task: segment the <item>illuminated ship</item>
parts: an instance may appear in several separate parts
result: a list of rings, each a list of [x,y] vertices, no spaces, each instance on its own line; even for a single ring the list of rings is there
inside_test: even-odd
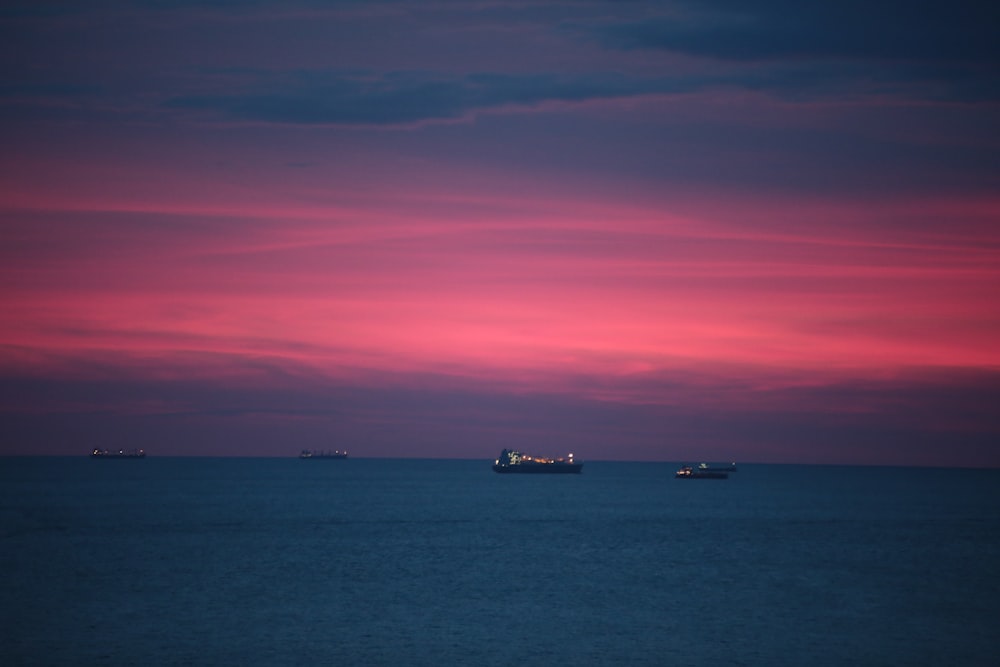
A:
[[[343,451],[338,450],[332,451],[317,451],[305,449],[300,452],[299,458],[304,459],[346,459],[348,456],[347,450]]]
[[[517,451],[504,449],[492,467],[495,472],[500,473],[578,473],[582,471],[583,463],[575,461],[572,453],[565,458],[554,459],[530,456]]]
[[[111,459],[134,458],[145,458],[146,455],[143,449],[136,449],[126,450],[122,449],[115,451],[96,448],[88,455],[92,458],[107,458]]]
[[[690,466],[682,466],[675,474],[675,478],[686,479],[728,479],[728,472],[719,471],[700,466],[696,470]]]

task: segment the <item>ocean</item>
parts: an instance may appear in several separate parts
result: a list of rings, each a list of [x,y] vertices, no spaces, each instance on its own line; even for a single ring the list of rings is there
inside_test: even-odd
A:
[[[677,463],[586,462],[581,475],[496,475],[487,460],[314,460],[250,458],[147,458],[143,460],[93,460],[83,457],[0,458],[0,577],[2,597],[0,665],[921,665],[997,665],[1000,647],[1000,470],[742,464],[727,480],[674,480]]]

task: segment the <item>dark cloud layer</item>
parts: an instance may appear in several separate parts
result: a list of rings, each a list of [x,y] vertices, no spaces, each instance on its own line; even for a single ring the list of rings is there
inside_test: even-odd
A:
[[[664,16],[606,26],[600,29],[610,45],[620,48],[649,48],[670,50],[724,59],[769,60],[790,58],[813,59],[861,59],[965,63],[986,66],[1000,59],[1000,48],[994,35],[1000,13],[995,4],[970,0],[955,3],[894,1],[872,3],[861,0],[833,3],[805,3],[782,0],[768,0],[748,3],[725,0],[713,0],[708,2],[678,2],[686,10]]]
[[[931,71],[908,67],[842,63],[807,65],[795,63],[760,71],[694,76],[639,78],[614,73],[568,76],[554,73],[525,75],[484,72],[458,77],[426,72],[368,73],[364,75],[317,71],[292,73],[278,85],[263,84],[254,89],[199,95],[180,95],[165,102],[164,108],[203,112],[216,119],[310,125],[400,126],[428,121],[455,120],[478,112],[537,107],[547,103],[567,103],[636,98],[651,95],[679,95],[725,89],[746,89],[797,103],[875,96],[917,101],[979,101],[1000,100],[1000,82],[964,70],[940,66]]]
[[[344,37],[342,24],[363,19],[366,30],[376,30],[379,5],[294,3],[277,10],[264,3],[130,3],[112,22],[101,18],[106,8],[34,5],[10,6],[0,32],[8,38],[0,97],[0,112],[8,118],[65,120],[69,115],[114,120],[161,119],[163,110],[199,111],[222,119],[309,125],[408,125],[430,120],[451,120],[485,109],[730,89],[745,89],[799,102],[875,96],[917,101],[976,102],[1000,100],[1000,48],[994,34],[999,12],[987,3],[846,3],[810,5],[781,1],[742,3],[720,1],[708,3],[668,3],[640,6],[609,4],[598,11],[590,5],[556,23],[537,6],[515,20],[508,11],[492,49],[505,48],[516,54],[519,40],[545,35],[552,57],[515,72],[471,54],[455,72],[414,62],[408,69],[348,68],[337,64],[358,61],[336,46]],[[455,35],[482,27],[486,10],[471,3],[418,8],[385,2],[385,35],[371,34],[368,57],[377,60],[397,49],[408,61],[417,44],[433,45],[437,31]],[[642,60],[608,61],[601,71],[559,71],[556,48],[585,48],[595,35],[609,56],[617,52],[668,52],[721,61],[722,67],[638,67]],[[325,43],[318,34],[312,66],[290,62],[282,50],[309,21],[309,12],[334,31]],[[238,69],[224,44],[253,49],[255,36],[269,35],[255,59],[269,65]],[[275,11],[282,19],[269,34],[261,31]],[[412,45],[404,41],[401,25],[412,25]],[[202,27],[195,19],[207,10],[214,19]],[[229,14],[244,16],[242,23],[224,20]],[[68,17],[46,22],[49,13]],[[145,44],[134,36],[147,35]]]
[[[225,118],[283,123],[369,125],[397,125],[429,120],[454,119],[475,111],[508,106],[531,106],[546,102],[572,102],[628,96],[657,90],[656,86],[640,81],[631,81],[615,75],[574,77],[541,74],[516,76],[497,73],[480,73],[457,78],[414,72],[395,72],[382,75],[346,76],[333,72],[299,72],[275,89],[257,92],[177,97],[166,103],[168,107],[215,111]]]
[[[805,3],[777,1],[748,3],[720,1],[703,3],[683,3],[685,11],[597,26],[594,31],[610,49],[659,50],[735,63],[758,65],[743,81],[750,88],[758,87],[762,79],[779,89],[818,90],[847,83],[857,93],[904,93],[906,97],[959,101],[1000,100],[1000,85],[995,74],[1000,66],[1000,43],[994,34],[1000,15],[994,4],[974,1],[946,4],[934,2],[889,2]]]

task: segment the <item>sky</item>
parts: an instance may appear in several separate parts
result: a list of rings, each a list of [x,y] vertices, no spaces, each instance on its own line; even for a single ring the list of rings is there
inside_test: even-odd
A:
[[[586,460],[693,461],[1000,467],[1000,66],[997,8],[983,2],[726,0],[658,2],[476,1],[143,0],[79,2],[5,1],[0,24],[0,455],[82,455],[94,447],[143,447],[150,455],[291,456],[303,448],[347,449],[353,456],[492,459],[504,447]]]

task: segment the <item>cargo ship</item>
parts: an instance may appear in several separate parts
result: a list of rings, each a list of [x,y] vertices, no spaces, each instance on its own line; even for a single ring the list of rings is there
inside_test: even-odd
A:
[[[700,466],[697,469],[690,466],[682,466],[675,474],[675,478],[686,479],[728,479],[728,472],[711,470]]]
[[[111,459],[136,458],[145,458],[146,454],[143,449],[135,449],[127,450],[121,449],[116,451],[96,448],[88,455],[92,458],[107,458]]]
[[[582,471],[583,463],[574,460],[574,456],[571,452],[566,458],[555,459],[540,457],[535,457],[513,450],[504,449],[492,467],[495,473],[540,473],[544,474],[561,473],[578,473]]]
[[[348,458],[348,454],[346,450],[344,451],[337,450],[333,451],[324,451],[303,449],[298,457],[301,459],[344,459]]]

